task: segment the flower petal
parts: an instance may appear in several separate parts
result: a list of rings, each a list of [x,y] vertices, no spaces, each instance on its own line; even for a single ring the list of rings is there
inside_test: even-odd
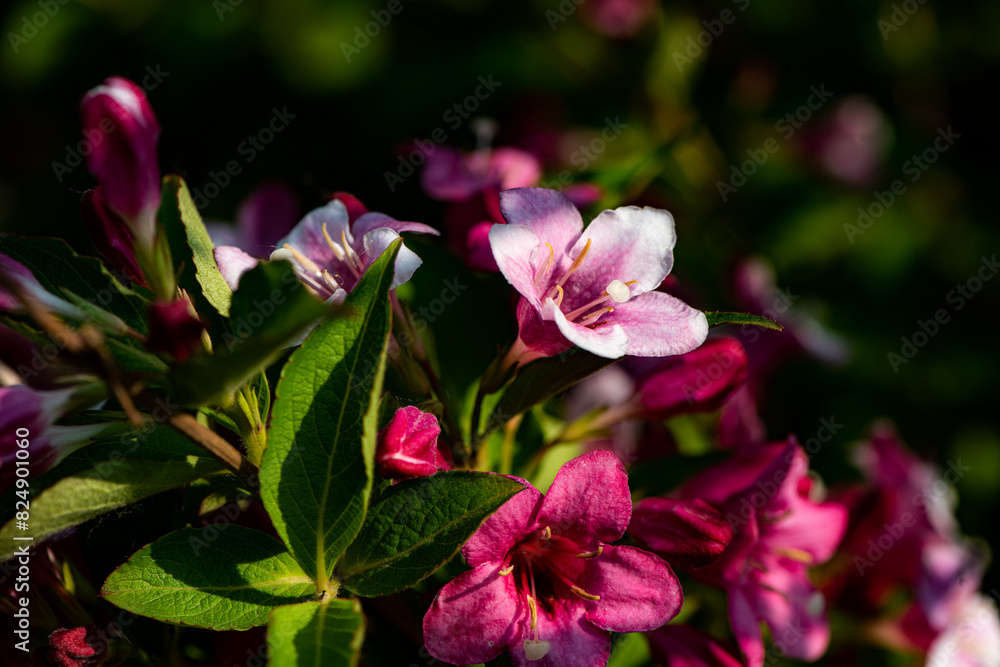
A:
[[[656,289],[670,272],[673,264],[672,250],[676,241],[673,218],[669,212],[657,208],[628,206],[612,210],[606,210],[599,214],[583,233],[569,254],[576,257],[589,239],[592,243],[589,258],[582,263],[572,282],[586,293],[599,293],[612,281],[617,279],[623,282],[638,281],[631,288],[632,294],[637,295]]]
[[[694,627],[682,624],[674,624],[661,627],[647,635],[652,656],[656,663],[665,667],[742,667],[742,663],[728,652],[719,642],[709,635]]]
[[[585,606],[572,601],[567,605],[561,598],[553,601],[553,607],[550,614],[542,605],[539,609],[538,620],[538,638],[549,643],[549,650],[541,659],[529,661],[525,656],[524,639],[531,639],[526,631],[511,647],[510,654],[512,663],[520,667],[604,667],[609,659],[611,642],[609,633],[598,628],[585,619]]]
[[[511,225],[525,225],[534,230],[541,242],[551,243],[557,258],[561,257],[578,238],[583,230],[583,223],[579,212],[567,198],[557,191],[542,188],[526,187],[506,190],[500,193],[500,209],[505,220]]]
[[[554,321],[561,333],[571,342],[581,348],[599,356],[610,358],[619,358],[625,355],[630,344],[629,338],[622,326],[616,323],[590,328],[568,321],[562,311],[557,307],[552,299],[547,299],[541,310],[542,319]]]
[[[352,228],[353,235],[357,238],[362,237],[372,230],[380,228],[387,228],[399,233],[408,232],[430,234],[438,237],[441,233],[434,228],[422,223],[397,220],[385,214],[377,212],[369,212],[362,215],[353,223]]]
[[[702,311],[692,308],[678,299],[662,292],[649,292],[617,305],[610,321],[621,326],[629,340],[626,352],[627,355],[660,357],[686,353],[700,346],[707,339],[708,327],[706,316]]]
[[[729,589],[729,617],[735,639],[746,660],[747,667],[763,667],[764,661],[764,646],[759,621],[749,600],[739,588]]]
[[[466,562],[473,567],[489,562],[500,562],[510,549],[522,538],[540,527],[537,519],[538,511],[542,501],[541,493],[525,480],[514,477],[510,478],[525,484],[526,489],[518,493],[487,518],[476,532],[468,540],[462,550]]]
[[[336,242],[340,242],[342,233],[346,235],[347,242],[353,244],[354,239],[349,228],[347,210],[343,203],[335,199],[323,206],[310,211],[293,229],[287,236],[278,242],[277,247],[281,248],[286,242],[321,267],[330,269],[332,273],[345,273],[345,271],[334,270],[334,267],[340,267],[342,263],[337,259],[327,243],[322,232],[325,223],[328,235]]]
[[[213,252],[215,260],[222,275],[231,290],[235,291],[238,287],[239,282],[242,275],[257,265],[258,259],[249,255],[241,249],[235,246],[216,246]]]
[[[437,659],[456,665],[484,663],[502,654],[507,647],[517,642],[523,626],[522,620],[528,617],[527,605],[517,593],[513,577],[499,575],[499,563],[482,563],[471,571],[462,574],[446,585],[439,591],[423,620],[423,632],[427,651]]]
[[[807,661],[814,661],[823,655],[830,641],[830,630],[825,611],[825,600],[822,594],[814,589],[808,578],[806,568],[799,563],[789,569],[778,567],[769,568],[765,579],[754,597],[759,618],[769,625],[775,646],[780,646],[784,654],[792,658]]]
[[[536,274],[536,270],[531,260],[542,243],[534,230],[524,225],[493,224],[489,232],[489,239],[493,254],[500,271],[511,285],[537,309],[542,304],[534,284]]]
[[[396,239],[400,238],[398,233],[388,228],[379,227],[365,234],[363,241],[365,255],[367,259],[365,269],[373,263],[388,247]],[[409,280],[422,263],[421,259],[403,244],[398,251],[395,263],[393,282],[389,288],[393,289]]]
[[[627,476],[623,464],[611,451],[601,450],[584,454],[564,464],[557,474],[541,505],[538,524],[550,526],[554,534],[566,536],[589,549],[596,549],[599,543],[609,543],[620,539],[628,526],[632,508]]]
[[[668,564],[658,556],[634,547],[624,546],[604,546],[601,555],[587,560],[582,576],[576,583],[587,593],[600,596],[600,600],[590,603],[585,617],[599,628],[619,632],[633,632],[650,631],[667,623],[680,611],[683,599],[680,583]]]

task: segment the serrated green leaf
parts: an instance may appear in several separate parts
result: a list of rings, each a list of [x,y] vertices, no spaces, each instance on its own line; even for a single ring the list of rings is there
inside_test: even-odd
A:
[[[505,423],[511,418],[526,411],[532,407],[563,391],[596,372],[619,361],[597,356],[576,347],[564,354],[536,361],[519,371],[516,377],[507,387],[482,430],[483,437]]]
[[[196,307],[202,298],[223,316],[228,316],[232,296],[232,292],[222,275],[214,259],[214,246],[183,178],[177,175],[169,175],[164,177],[158,218],[166,234],[175,266],[180,269],[179,286],[187,291],[195,299]]]
[[[324,603],[306,603],[281,607],[272,612],[267,633],[269,656],[268,667],[352,667],[358,664],[365,628],[365,620],[358,600],[332,599]]]
[[[712,327],[724,324],[753,325],[762,327],[778,331],[782,331],[783,327],[775,321],[767,317],[745,313],[716,311],[706,311],[705,313],[709,327]]]
[[[320,325],[291,357],[278,384],[266,450],[261,469],[262,497],[276,528],[305,571],[316,578],[318,586],[325,587],[337,561],[360,530],[367,509],[373,476],[373,463],[379,401],[391,321],[388,293],[394,273],[394,263],[401,241],[397,241],[372,264],[346,300],[340,314]]]
[[[271,610],[278,606],[305,602],[315,594],[314,584],[300,569],[281,542],[265,533],[233,524],[202,528],[184,528],[167,535],[137,552],[109,576],[102,589],[102,597],[122,609],[170,623],[220,630],[244,630],[266,624]]]
[[[523,484],[499,475],[462,471],[450,471],[400,483],[387,490],[370,508],[361,531],[338,564],[338,574],[344,587],[355,594],[366,597],[386,595],[408,588],[425,578],[450,559],[486,518],[517,493],[526,488]]]
[[[78,255],[62,239],[5,235],[0,240],[0,251],[26,266],[47,291],[72,302],[71,293],[91,304],[91,308],[99,309],[113,314],[137,332],[144,334],[148,333],[145,316],[148,305],[148,291],[139,289],[133,290],[114,277],[98,259]]]
[[[170,395],[184,405],[197,406],[208,404],[228,403],[234,393],[276,359],[314,323],[336,311],[311,295],[295,277],[288,262],[278,261],[260,264],[243,275],[237,292],[232,295],[229,325],[231,330],[216,341],[213,354],[203,354],[173,368],[169,376]]]
[[[32,535],[36,544],[61,531],[112,510],[135,502],[160,492],[179,487],[205,475],[218,472],[222,465],[211,457],[200,457],[188,457],[182,461],[141,461],[123,460],[105,463],[61,479],[31,499],[30,530],[26,532],[18,530],[14,519],[9,520],[0,530],[0,561],[12,555],[18,543],[11,539],[18,535]]]

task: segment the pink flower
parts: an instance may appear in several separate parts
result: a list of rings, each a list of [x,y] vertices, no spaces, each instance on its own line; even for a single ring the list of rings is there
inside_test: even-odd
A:
[[[423,620],[427,651],[440,660],[457,665],[484,663],[509,650],[513,663],[522,667],[529,664],[541,667],[596,667],[606,665],[610,651],[610,632],[649,631],[673,619],[683,602],[679,583],[668,565],[657,556],[633,547],[608,545],[622,537],[632,512],[625,468],[611,452],[595,450],[563,465],[545,498],[530,485],[487,519],[462,550],[472,569],[441,588]]]
[[[235,225],[218,222],[206,222],[206,226],[215,246],[233,246],[244,249],[251,257],[267,257],[274,249],[277,242],[292,229],[301,216],[299,204],[295,194],[289,186],[281,182],[269,182],[255,188],[241,203],[237,212]]]
[[[436,417],[413,406],[409,406],[397,410],[393,417],[379,434],[376,455],[376,461],[380,475],[386,479],[398,480],[429,476],[440,470],[451,469],[447,454],[439,450],[437,440],[441,430]]]
[[[56,426],[52,423],[69,409],[76,389],[64,389],[53,391],[39,391],[20,385],[0,387],[0,493],[12,486],[18,478],[17,468],[27,467],[32,478],[52,468],[74,451],[89,443],[92,437],[107,428],[107,424],[76,426]]]
[[[138,244],[148,250],[152,248],[156,229],[156,214],[160,200],[160,174],[157,161],[157,144],[160,128],[142,88],[124,78],[110,77],[101,85],[90,90],[81,101],[81,112],[84,135],[93,147],[86,160],[88,168],[100,182],[111,208],[125,220]]]
[[[466,154],[444,146],[439,146],[429,155],[422,176],[422,187],[432,198],[447,201],[463,201],[488,190],[502,190],[536,185],[541,177],[541,166],[534,156],[520,149],[507,147],[480,150]]]
[[[703,566],[713,561],[725,551],[733,537],[733,530],[721,512],[700,500],[685,500],[665,498],[645,498],[635,506],[628,530],[630,536],[648,549],[661,555],[670,563],[685,568]]]
[[[729,596],[729,616],[737,642],[750,667],[761,667],[764,662],[764,649],[760,623],[768,624],[775,642],[791,658],[813,661],[825,653],[831,633],[826,618],[824,596],[813,587],[807,569],[831,558],[844,535],[847,523],[846,507],[830,502],[816,502],[810,498],[811,482],[808,476],[808,458],[792,437],[788,442],[763,446],[753,454],[737,457],[695,478],[684,490],[685,497],[717,497],[730,492],[724,504],[727,520],[734,529],[732,542],[718,560],[698,571],[698,575],[726,589]]]
[[[103,188],[98,186],[84,193],[81,203],[81,212],[88,232],[98,251],[107,262],[129,280],[143,286],[149,286],[136,258],[133,234],[124,220],[109,207]]]
[[[270,255],[270,260],[283,259],[292,262],[297,278],[328,303],[341,303],[370,265],[403,232],[427,233],[437,235],[437,231],[422,223],[398,221],[384,214],[373,212],[365,213],[351,223],[346,204],[335,198],[324,206],[312,211],[303,218],[287,236],[278,243],[279,248]],[[222,246],[215,249],[215,258],[224,277],[234,290],[244,272],[256,265],[257,260],[238,248]],[[397,256],[392,287],[406,283],[422,262],[413,252],[403,246]]]
[[[579,212],[566,197],[555,191],[538,188],[519,188],[501,192],[501,209],[508,224],[492,226],[489,236],[495,259],[504,276],[522,296],[517,308],[519,336],[507,358],[507,365],[559,354],[575,345],[602,357],[675,355],[691,351],[706,340],[708,325],[704,314],[667,294],[656,291],[672,268],[675,237],[673,219],[667,211],[650,208],[625,207],[604,211],[584,230]]]

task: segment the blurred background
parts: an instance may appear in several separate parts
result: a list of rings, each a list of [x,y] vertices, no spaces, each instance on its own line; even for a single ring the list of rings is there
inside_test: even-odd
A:
[[[446,206],[424,193],[411,142],[420,138],[468,150],[484,140],[479,116],[495,121],[494,145],[519,146],[540,160],[548,187],[596,184],[599,195],[591,211],[632,202],[669,208],[678,224],[675,270],[678,293],[700,309],[790,312],[801,353],[771,365],[760,406],[771,437],[815,438],[823,419],[841,425],[812,461],[830,485],[859,477],[848,454],[877,418],[892,419],[910,448],[943,467],[960,462],[958,518],[965,532],[996,543],[1000,471],[995,314],[1000,306],[1000,235],[993,206],[997,128],[988,98],[1000,56],[1000,4],[984,0],[960,3],[793,0],[714,0],[694,3],[647,0],[36,0],[4,3],[0,55],[0,232],[63,237],[82,253],[92,252],[79,215],[79,196],[95,182],[80,161],[78,103],[84,92],[114,74],[144,85],[161,125],[160,160],[162,171],[185,176],[207,220],[232,221],[241,201],[260,184],[279,179],[295,191],[304,213],[338,191],[351,192],[376,211],[441,227]],[[775,345],[775,333],[732,329],[750,350]],[[984,590],[1000,585],[991,566]]]

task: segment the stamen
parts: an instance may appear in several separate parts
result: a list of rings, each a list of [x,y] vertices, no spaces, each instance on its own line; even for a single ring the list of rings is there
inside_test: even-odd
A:
[[[628,286],[619,280],[615,279],[606,287],[605,293],[609,295],[616,303],[624,303],[628,301],[630,297],[630,291]]]
[[[327,270],[323,270],[322,277],[326,284],[334,291],[340,289],[340,286]]]
[[[502,569],[499,571],[499,575],[503,576],[507,576],[511,574],[514,568],[514,564],[513,563],[507,567]]]
[[[317,277],[321,276],[321,271],[318,265],[302,253],[287,243],[282,247],[288,250],[292,255],[308,272]]]
[[[550,540],[552,536],[552,532],[550,527],[546,526],[543,531],[543,539],[546,540]]]
[[[544,245],[548,246],[550,253],[548,260],[545,266],[536,276],[534,283],[535,289],[540,289],[542,281],[549,271],[554,261],[554,249],[547,241]]]
[[[749,566],[759,570],[763,572],[767,572],[766,566],[758,560],[749,556],[746,561]]]
[[[579,322],[577,323],[583,326],[587,326],[593,323],[598,319],[604,314],[614,312],[614,307],[606,307],[600,309],[589,315]]]
[[[346,230],[341,233],[342,245],[346,253],[348,260],[348,264],[356,278],[360,278],[361,272],[363,269],[363,265],[356,253],[347,241],[346,236]]]
[[[535,637],[537,640],[537,610],[536,603],[533,597],[529,596],[527,598],[527,602],[529,606],[530,614],[530,626],[531,630],[535,632]]]
[[[554,289],[556,290],[556,294],[554,300],[556,306],[559,307],[563,301],[564,295],[564,289],[560,286],[556,286]]]
[[[596,557],[601,555],[603,551],[603,545],[600,545],[596,551],[580,553],[574,555],[578,558],[582,558],[587,559]]]
[[[572,586],[571,591],[580,597],[589,600],[595,601],[600,600],[600,596],[587,593],[587,592],[577,586]]]
[[[806,564],[812,564],[814,560],[813,556],[809,553],[803,550],[790,547],[778,547],[773,550],[774,552],[779,555],[792,560]]]
[[[580,266],[588,253],[592,243],[592,239],[588,239],[584,247],[571,265],[567,270],[560,278],[557,282],[557,286],[562,286],[566,281]]]
[[[327,230],[327,224],[323,222],[322,229],[322,233],[328,245],[338,260],[345,261],[345,253],[342,247],[333,241]]]
[[[597,298],[586,304],[572,311],[566,315],[567,320],[573,321],[578,317],[592,308],[606,302],[610,298],[606,293],[602,293],[602,296]]]

